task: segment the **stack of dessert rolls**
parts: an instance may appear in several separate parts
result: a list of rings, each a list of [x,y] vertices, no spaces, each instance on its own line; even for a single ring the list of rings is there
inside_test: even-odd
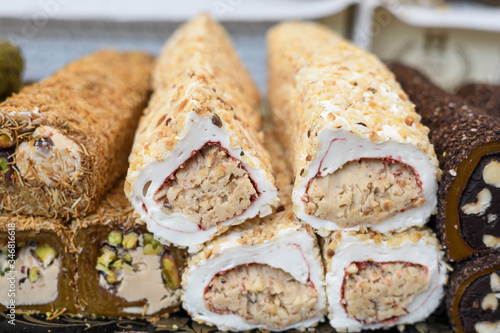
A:
[[[183,307],[194,320],[226,330],[278,330],[314,328],[327,315],[334,329],[344,331],[385,328],[424,320],[439,304],[448,275],[439,241],[426,224],[436,209],[440,171],[434,148],[427,136],[429,131],[390,71],[376,57],[352,45],[325,27],[312,23],[281,23],[268,34],[270,75],[269,98],[273,120],[263,130],[258,90],[238,57],[223,27],[204,14],[184,25],[168,40],[155,65],[149,55],[102,52],[72,63],[47,80],[24,90],[1,105],[0,167],[2,171],[0,237],[4,251],[0,260],[3,272],[9,263],[9,221],[14,220],[20,241],[15,247],[19,260],[10,270],[24,270],[17,287],[42,290],[40,304],[26,304],[26,310],[78,313],[109,316],[162,317]],[[9,300],[2,296],[0,302],[6,306]],[[129,168],[123,183],[124,169]]]
[[[325,278],[330,324],[337,330],[357,331],[422,321],[439,305],[447,275],[440,245],[433,232],[424,226],[435,209],[437,201],[436,192],[440,172],[434,150],[427,136],[429,130],[420,123],[420,117],[388,69],[371,54],[352,45],[325,27],[312,23],[284,23],[272,29],[268,36],[270,76],[269,97],[278,132],[283,142],[288,148],[288,158],[293,168],[295,179],[292,198],[294,211],[301,220],[315,228],[322,239],[322,248],[326,274]]]
[[[482,86],[463,88],[459,92],[462,97],[445,92],[420,73],[413,69],[400,64],[392,64],[390,67],[422,116],[424,124],[431,128],[431,140],[434,144],[443,169],[443,178],[440,184],[438,213],[436,217],[437,229],[448,259],[455,263],[455,270],[450,279],[446,303],[452,327],[456,332],[497,332],[500,328],[500,311],[498,298],[500,289],[500,120],[495,102],[498,97],[495,93],[495,87]]]
[[[158,243],[133,216],[133,210],[123,194],[123,180],[136,127],[151,93],[151,71],[154,60],[151,56],[139,52],[123,53],[112,51],[101,51],[71,63],[48,78],[25,88],[0,105],[1,133],[0,165],[2,173],[0,191],[1,212],[0,219],[1,264],[0,304],[9,310],[51,313],[54,317],[64,313],[117,316],[121,315],[154,316],[180,308],[180,274],[185,262],[185,251],[169,248]],[[137,288],[140,283],[150,286],[155,289]]]

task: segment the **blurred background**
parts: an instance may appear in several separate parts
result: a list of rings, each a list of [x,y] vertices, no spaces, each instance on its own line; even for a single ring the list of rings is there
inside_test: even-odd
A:
[[[500,82],[500,0],[464,1],[424,0],[189,0],[182,1],[158,0],[26,0],[7,1],[0,1],[0,38],[19,46],[25,59],[24,80],[34,81],[44,78],[71,60],[98,49],[111,48],[122,50],[143,50],[157,55],[165,41],[181,23],[201,12],[207,12],[223,23],[228,30],[242,58],[261,90],[265,92],[267,79],[265,37],[267,29],[279,21],[303,19],[319,21],[328,25],[358,45],[372,51],[385,60],[398,60],[417,67],[433,78],[435,82],[452,91],[462,83],[472,81]]]

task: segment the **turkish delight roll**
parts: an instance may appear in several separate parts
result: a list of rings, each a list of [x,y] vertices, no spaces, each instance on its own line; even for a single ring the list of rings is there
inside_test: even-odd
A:
[[[438,239],[429,229],[411,229],[404,232],[383,235],[376,232],[335,231],[323,242],[323,255],[326,273],[325,280],[329,307],[328,312],[331,326],[338,331],[356,332],[366,329],[380,329],[402,324],[409,324],[424,320],[428,316],[437,308],[444,293],[444,286],[447,280],[447,271]]]
[[[76,266],[74,264],[75,259],[68,229],[57,221],[40,217],[15,216],[11,215],[0,215],[0,310],[6,310],[7,314],[17,311],[37,312],[50,313],[56,315],[67,313],[75,314],[80,312],[76,297],[74,278]]]
[[[483,83],[470,83],[472,84],[467,84],[459,88],[457,95],[458,95],[465,99],[466,103],[472,106],[480,108],[486,112],[493,116],[500,117],[500,85],[496,85]]]
[[[240,331],[258,328],[273,331],[310,327],[322,320],[326,309],[326,300],[323,282],[323,268],[315,236],[311,228],[297,222],[292,210],[286,210],[269,217],[249,221],[214,239],[188,261],[188,267],[183,275],[182,284],[184,289],[183,306],[195,321],[216,326],[221,330],[231,330]]]
[[[184,250],[160,244],[139,220],[133,217],[133,209],[123,193],[123,182],[105,197],[97,212],[87,217],[74,221],[72,226],[75,234],[75,242],[78,249],[77,265],[78,269],[77,286],[80,302],[85,313],[98,316],[157,317],[177,311],[180,307],[181,298],[180,277],[188,255]]]
[[[127,159],[137,124],[150,92],[150,72],[154,60],[151,56],[141,53],[120,53],[112,51],[102,51],[71,63],[47,79],[29,86],[0,105],[0,207],[2,211],[62,218],[81,216],[94,210],[104,192],[112,187],[117,179],[125,174],[127,167]]]
[[[436,206],[436,195],[439,170],[434,150],[427,137],[428,129],[420,123],[420,117],[388,69],[373,55],[352,45],[327,28],[316,23],[282,23],[271,30],[268,36],[270,74],[269,95],[273,114],[285,145],[290,148],[290,161],[294,168],[295,182],[293,194],[294,210],[299,218],[326,235],[325,230],[356,229],[368,227],[381,232],[404,229],[425,224]]]
[[[223,28],[203,14],[180,28],[168,42],[159,58],[154,74],[154,94],[140,123],[131,155],[125,192],[143,221],[147,223],[148,229],[163,241],[185,247],[200,244],[208,240],[214,235],[257,215],[266,216],[278,202],[277,193],[269,165],[269,155],[262,146],[258,136],[260,121],[258,91],[236,54]]]
[[[500,258],[498,253],[493,253],[484,255],[459,263],[450,277],[450,282],[447,294],[446,304],[451,324],[455,332],[460,333],[489,333],[500,332]]]
[[[266,126],[265,139],[265,146],[273,157],[273,167],[281,203],[274,215],[263,218],[256,218],[232,229],[208,243],[198,254],[192,256],[188,262],[188,267],[183,275],[182,285],[185,291],[183,298],[183,306],[196,321],[214,325],[223,330],[247,330],[257,328],[265,330],[280,331],[292,328],[304,328],[313,326],[323,319],[326,308],[326,298],[324,290],[324,273],[316,238],[310,227],[297,222],[291,208],[291,171],[284,158],[284,151],[275,138],[275,134]]]
[[[443,170],[443,178],[439,187],[439,201],[437,219],[438,230],[443,245],[450,260],[457,261],[476,254],[500,250],[500,118],[490,116],[480,109],[469,106],[462,98],[448,93],[437,87],[416,70],[395,63],[391,68],[420,113],[424,123],[431,128],[430,138],[434,145]]]

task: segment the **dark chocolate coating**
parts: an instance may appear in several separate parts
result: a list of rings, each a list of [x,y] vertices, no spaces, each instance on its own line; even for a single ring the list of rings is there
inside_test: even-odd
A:
[[[457,91],[457,95],[461,96],[470,105],[481,108],[491,115],[493,116],[500,117],[500,85],[496,85],[475,83],[476,84],[468,84],[463,86]],[[498,2],[500,5],[500,0]]]
[[[483,310],[481,304],[485,296],[491,293],[496,293],[492,289],[490,284],[491,274],[494,272],[500,276],[500,257],[498,253],[493,253],[486,255],[477,257],[460,263],[450,277],[450,282],[446,298],[446,303],[451,325],[455,332],[476,332],[474,327],[477,322],[495,322],[500,320],[500,306],[495,310]]]
[[[473,249],[461,238],[460,203],[462,193],[467,186],[473,172],[483,157],[500,153],[500,118],[490,116],[484,111],[466,104],[463,98],[446,92],[436,86],[418,71],[400,64],[390,64],[390,68],[395,74],[397,79],[422,117],[422,123],[431,129],[429,136],[434,146],[443,174],[439,187],[438,196],[439,200],[437,218],[438,233],[449,260],[458,261],[481,252],[493,251],[492,249],[480,250]]]
[[[496,161],[500,164],[500,154],[491,155],[483,157],[478,165],[472,174],[466,187],[463,191],[459,207],[463,207],[466,204],[476,202],[478,193],[486,188],[492,193],[492,200],[490,205],[486,210],[484,214],[465,214],[460,208],[461,233],[464,240],[473,250],[489,250],[483,241],[483,234],[492,235],[496,237],[500,237],[500,188],[484,183],[482,172],[485,166],[492,161]],[[496,220],[489,222],[487,219],[489,214],[496,216]]]

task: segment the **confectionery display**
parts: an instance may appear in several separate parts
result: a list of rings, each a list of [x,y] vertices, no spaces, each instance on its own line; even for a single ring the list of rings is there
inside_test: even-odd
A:
[[[59,333],[58,320],[66,321],[68,331],[92,330],[115,322],[117,331],[137,329],[173,332],[274,331],[359,332],[373,330],[412,332],[500,333],[500,85],[476,83],[465,85],[455,94],[441,89],[416,70],[398,63],[385,64],[370,52],[354,45],[327,27],[315,22],[280,22],[269,29],[267,36],[269,90],[263,100],[223,25],[204,13],[178,26],[156,58],[140,51],[122,52],[107,49],[80,57],[41,81],[23,85],[20,75],[24,64],[18,48],[0,41],[0,303],[2,332],[29,331],[24,323]],[[400,1],[418,6],[429,1]]]

